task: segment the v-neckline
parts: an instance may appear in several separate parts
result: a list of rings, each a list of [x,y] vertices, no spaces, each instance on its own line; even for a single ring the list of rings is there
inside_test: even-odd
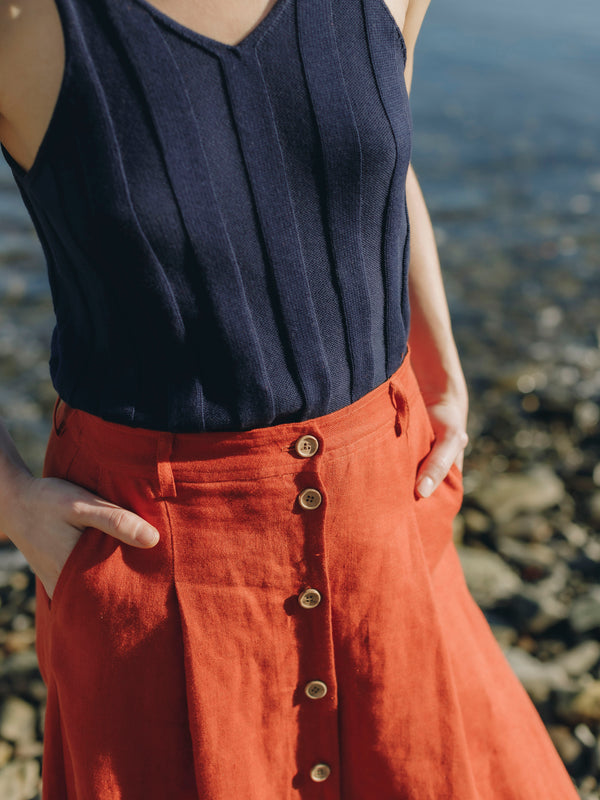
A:
[[[147,0],[133,0],[139,5],[165,25],[186,38],[206,46],[227,51],[238,51],[252,44],[258,37],[262,35],[271,24],[275,22],[276,18],[290,0],[277,0],[265,17],[261,19],[253,29],[236,44],[230,44],[214,39],[187,26],[162,11]]]

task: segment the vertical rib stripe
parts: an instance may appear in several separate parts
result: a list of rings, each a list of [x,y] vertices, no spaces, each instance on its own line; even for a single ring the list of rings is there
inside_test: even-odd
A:
[[[341,68],[332,18],[331,0],[324,0],[315,5],[300,2],[297,7],[299,45],[311,100],[319,132],[326,174],[326,205],[335,261],[335,273],[339,287],[345,316],[345,331],[352,375],[351,394],[353,400],[363,395],[373,385],[374,363],[371,340],[370,304],[361,235],[361,203],[362,165],[359,135]],[[356,324],[356,309],[360,309],[360,325]]]
[[[390,13],[380,0],[375,4],[370,0],[362,0],[370,55],[380,94],[396,143],[397,156],[385,213],[384,230],[385,327],[386,347],[386,374],[390,375],[397,363],[393,356],[406,338],[405,324],[400,311],[405,302],[403,292],[406,276],[402,271],[407,231],[407,221],[405,205],[405,191],[406,171],[410,158],[411,123],[406,86],[403,75],[399,68],[397,49],[403,42],[394,26],[390,26]],[[405,52],[402,46],[403,58]]]
[[[310,285],[285,170],[285,166],[267,89],[262,73],[258,53],[254,50],[244,54],[233,51],[223,56],[223,65],[246,166],[249,176],[269,261],[279,298],[287,342],[297,366],[297,373],[305,403],[302,415],[308,418],[317,414],[316,409],[326,406],[330,393],[330,373],[321,338],[321,332],[313,304]]]

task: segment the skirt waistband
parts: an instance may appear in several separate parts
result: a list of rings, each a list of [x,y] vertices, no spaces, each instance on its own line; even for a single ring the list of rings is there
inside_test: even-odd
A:
[[[309,419],[243,431],[217,431],[173,433],[123,425],[105,420],[82,410],[73,408],[59,397],[56,401],[53,416],[53,435],[70,438],[110,469],[118,471],[134,471],[140,475],[158,471],[160,482],[168,493],[173,473],[184,480],[186,469],[197,478],[203,471],[216,476],[221,473],[234,475],[248,470],[249,461],[267,462],[272,472],[296,469],[291,459],[303,462],[308,454],[322,456],[354,445],[388,425],[400,424],[401,411],[420,390],[410,362],[410,348],[407,349],[403,362],[387,380],[351,404],[328,414]]]

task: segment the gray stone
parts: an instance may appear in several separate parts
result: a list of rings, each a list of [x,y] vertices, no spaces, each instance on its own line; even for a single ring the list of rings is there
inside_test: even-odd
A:
[[[592,586],[587,593],[579,596],[572,602],[569,615],[570,623],[573,630],[578,633],[587,633],[595,629],[600,627],[600,586]]]
[[[39,794],[40,774],[39,763],[35,760],[16,760],[3,767],[0,771],[0,797],[4,800],[31,800]]]
[[[490,532],[492,527],[492,520],[488,515],[478,509],[466,507],[462,512],[466,531],[470,533],[480,534]]]
[[[557,559],[556,553],[552,548],[540,543],[531,542],[527,543],[521,542],[509,536],[499,536],[497,542],[497,547],[500,554],[505,558],[514,562],[520,567],[531,567],[539,569],[541,573],[547,574],[555,563]]]
[[[555,663],[544,663],[517,647],[512,647],[503,651],[511,667],[534,702],[541,703],[547,700],[552,690],[560,689],[565,690],[574,689],[574,684],[569,678],[565,669]]]
[[[496,640],[502,649],[506,649],[516,644],[518,639],[517,631],[511,625],[498,624],[490,623],[490,627]]]
[[[600,681],[596,680],[592,680],[587,683],[578,691],[569,690],[559,692],[557,697],[556,710],[558,715],[567,722],[573,723],[578,722],[595,723],[600,722]]]
[[[4,766],[12,759],[14,750],[13,746],[6,741],[0,740],[0,768]]]
[[[493,608],[497,603],[508,599],[520,590],[522,582],[518,574],[506,564],[500,556],[490,551],[472,548],[456,546],[469,590],[478,604],[483,608]]]
[[[2,661],[0,661],[0,677],[12,676],[28,672],[38,670],[38,663],[36,653],[33,649],[19,651],[8,656]]]
[[[591,520],[594,524],[600,524],[600,491],[594,491],[589,497],[587,501],[588,508],[588,512],[590,516]]]
[[[576,548],[580,548],[584,546],[588,540],[588,533],[584,527],[574,522],[567,522],[560,527],[560,532],[569,544]]]
[[[523,584],[521,590],[510,599],[510,607],[515,623],[519,629],[532,633],[542,633],[557,623],[561,622],[569,617],[569,607],[546,590],[538,585]]]
[[[546,518],[538,514],[526,513],[528,514],[520,514],[502,527],[502,534],[522,540],[542,543],[547,542],[552,538],[553,532],[552,527]]]
[[[597,664],[600,659],[600,642],[593,640],[586,640],[564,653],[556,657],[554,663],[558,664],[566,670],[567,674],[573,677],[579,677],[588,672]]]
[[[36,711],[29,703],[18,697],[8,697],[1,706],[0,711],[0,736],[10,742],[15,743],[34,740],[36,735]]]
[[[585,749],[581,742],[574,736],[566,725],[553,725],[548,728],[548,732],[554,745],[556,748],[564,764],[570,769],[576,766],[581,759]]]
[[[537,464],[528,471],[496,475],[481,485],[471,493],[471,498],[494,518],[497,523],[505,523],[511,520],[520,512],[540,512],[559,504],[565,495],[564,484],[550,467],[544,464]]]
[[[574,736],[588,749],[593,749],[596,745],[596,738],[589,726],[584,723],[580,723],[575,726],[573,732]]]

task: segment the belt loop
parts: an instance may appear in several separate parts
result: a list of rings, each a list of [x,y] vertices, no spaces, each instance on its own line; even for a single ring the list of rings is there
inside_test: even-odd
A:
[[[402,384],[402,378],[396,374],[390,378],[388,387],[392,404],[396,410],[395,425],[396,435],[400,436],[404,430],[408,428],[410,412],[407,395]],[[407,342],[406,351],[401,366],[398,371],[402,372],[406,372],[406,367],[410,368],[410,358],[411,348]]]
[[[397,436],[400,436],[404,430],[408,428],[409,420],[409,405],[407,397],[403,387],[392,378],[389,383],[389,387],[390,397],[392,404],[396,410],[395,419],[395,431]]]
[[[65,424],[65,404],[60,395],[57,395],[53,409],[52,420],[52,424],[55,434],[60,437],[63,432]]]
[[[168,432],[159,432],[157,443],[157,473],[160,490],[160,496],[163,498],[177,497],[177,492],[171,464],[171,458],[173,449],[175,434]]]

